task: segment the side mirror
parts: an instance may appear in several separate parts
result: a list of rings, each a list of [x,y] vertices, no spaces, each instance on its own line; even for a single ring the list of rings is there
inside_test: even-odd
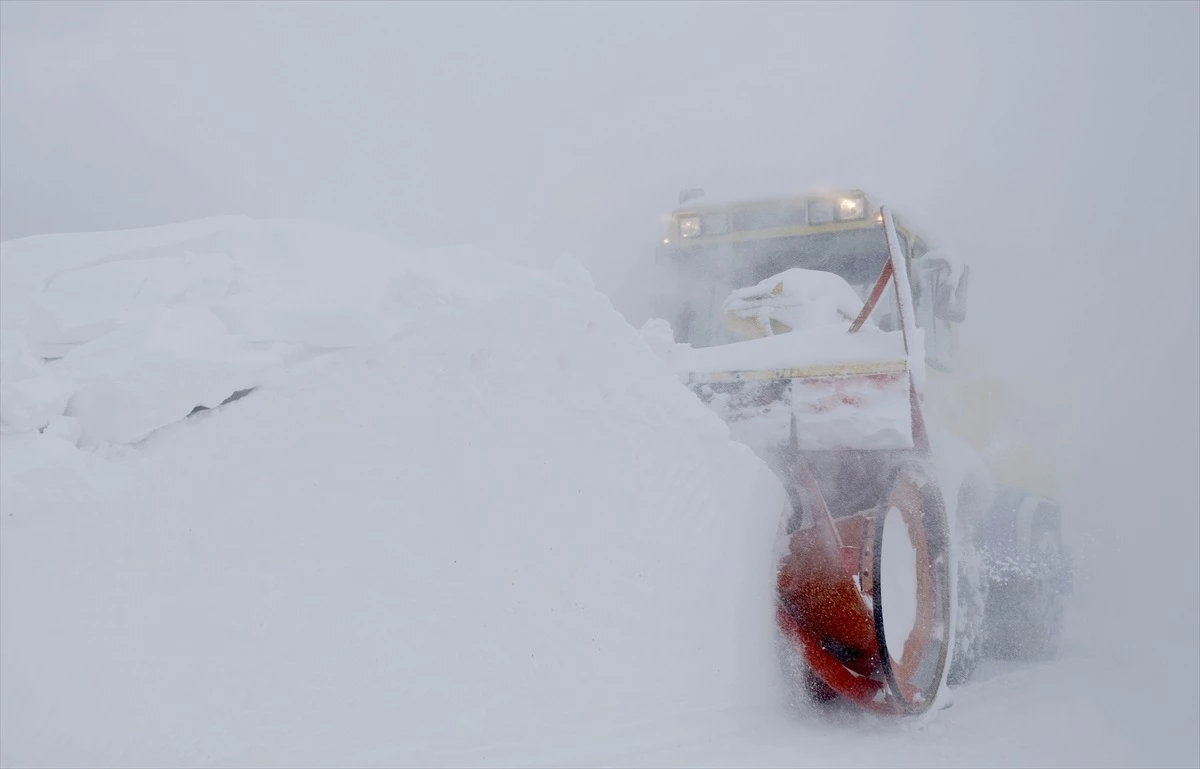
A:
[[[679,194],[679,204],[681,205],[690,200],[704,197],[704,190],[701,188],[690,188],[681,190]]]
[[[969,274],[970,270],[969,265],[963,265],[957,280],[953,285],[949,282],[950,270],[939,271],[939,279],[937,284],[934,308],[935,316],[946,321],[958,323],[963,322],[965,318]]]

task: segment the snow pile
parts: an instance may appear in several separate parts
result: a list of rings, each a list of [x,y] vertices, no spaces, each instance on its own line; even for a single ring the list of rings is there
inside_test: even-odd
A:
[[[244,217],[219,217],[172,225],[136,230],[29,237],[0,244],[0,327],[9,328],[22,324],[31,311],[31,304],[45,302],[48,298],[44,292],[62,275],[89,266],[100,266],[109,262],[136,262],[170,253],[188,253],[186,244],[203,242],[217,233],[245,227],[251,221]],[[92,297],[92,303],[110,302],[115,298],[95,292]]]
[[[770,277],[753,286],[734,290],[725,301],[724,311],[733,317],[753,322],[765,333],[767,329],[782,325],[783,330],[800,330],[834,325],[845,329],[862,310],[864,303],[846,280],[833,272],[794,268]]]
[[[233,395],[275,381],[284,369],[332,350],[385,343],[403,317],[382,307],[395,254],[387,244],[358,235],[353,258],[362,269],[344,269],[344,235],[333,228],[309,222],[256,222],[246,218],[224,218],[137,231],[33,238],[2,244],[0,276],[4,289],[4,346],[21,365],[1,377],[7,398],[0,429],[9,434],[44,429],[53,418],[65,415],[78,421],[82,445],[132,444],[200,409],[214,407]]]
[[[0,266],[19,307],[4,314],[2,383],[5,393],[0,530],[0,765],[356,765],[605,762],[704,728],[717,735],[776,703],[772,624],[773,564],[785,496],[772,475],[685,387],[569,259],[542,275],[466,251],[406,255],[365,237],[313,225],[237,219],[147,232],[4,243]]]
[[[639,331],[644,341],[657,355],[671,366],[673,370],[679,370],[682,356],[690,355],[692,348],[690,344],[676,342],[673,330],[668,320],[660,318],[650,318],[643,325]]]
[[[6,330],[0,330],[0,433],[18,433],[44,429],[54,420],[62,415],[72,392],[70,385],[46,369],[40,358],[36,356],[23,336]]]
[[[252,389],[267,381],[280,362],[276,356],[253,350],[245,340],[232,334],[208,307],[186,307],[166,308],[146,318],[122,324],[109,333],[80,346],[52,366],[58,376],[75,384],[68,413],[80,422],[82,439],[87,444],[136,443],[156,430],[185,418],[197,408],[214,408],[238,391]]]

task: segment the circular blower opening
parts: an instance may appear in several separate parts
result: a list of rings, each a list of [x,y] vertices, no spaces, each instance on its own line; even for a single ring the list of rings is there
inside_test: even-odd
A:
[[[892,506],[883,520],[883,530],[880,545],[880,574],[881,610],[883,622],[883,633],[888,653],[897,664],[904,665],[905,644],[917,624],[919,598],[918,565],[917,545],[913,540],[900,510]]]

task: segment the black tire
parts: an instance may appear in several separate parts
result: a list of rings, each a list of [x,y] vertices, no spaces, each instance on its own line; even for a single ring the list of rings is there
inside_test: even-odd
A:
[[[1042,519],[1037,522],[1031,535],[1029,559],[1024,573],[1005,580],[992,588],[994,597],[989,608],[990,616],[989,651],[996,656],[1014,660],[1039,661],[1052,659],[1059,649],[1065,617],[1066,592],[1063,577],[1066,566],[1061,537],[1053,521]]]
[[[953,656],[947,678],[947,684],[954,686],[964,684],[972,678],[981,661],[987,656],[986,637],[986,627],[988,596],[988,583],[983,574],[979,552],[971,536],[965,536],[958,544],[960,550],[958,562],[956,616],[956,623]]]
[[[976,544],[976,527],[979,515],[978,489],[971,483],[965,483],[959,492],[956,518],[961,529],[955,545],[958,549],[956,620],[954,651],[947,677],[947,683],[952,686],[964,684],[971,679],[982,660],[987,656],[986,639],[986,628],[988,597],[988,581],[985,575],[981,554]]]

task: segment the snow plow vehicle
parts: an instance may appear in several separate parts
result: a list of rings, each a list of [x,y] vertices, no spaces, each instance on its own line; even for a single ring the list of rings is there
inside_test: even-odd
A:
[[[964,320],[969,269],[859,190],[719,203],[697,203],[703,191],[685,189],[658,248],[659,301],[655,314],[672,325],[674,369],[700,399],[727,421],[733,438],[749,445],[769,464],[788,491],[792,512],[786,526],[788,544],[778,566],[776,620],[788,673],[816,701],[845,700],[886,715],[917,715],[932,708],[946,687],[967,681],[984,655],[1043,657],[1055,653],[1071,571],[1052,488],[1031,480],[1045,463],[988,463],[984,457],[996,424],[963,428],[986,403],[992,390],[954,376],[958,327]]]

